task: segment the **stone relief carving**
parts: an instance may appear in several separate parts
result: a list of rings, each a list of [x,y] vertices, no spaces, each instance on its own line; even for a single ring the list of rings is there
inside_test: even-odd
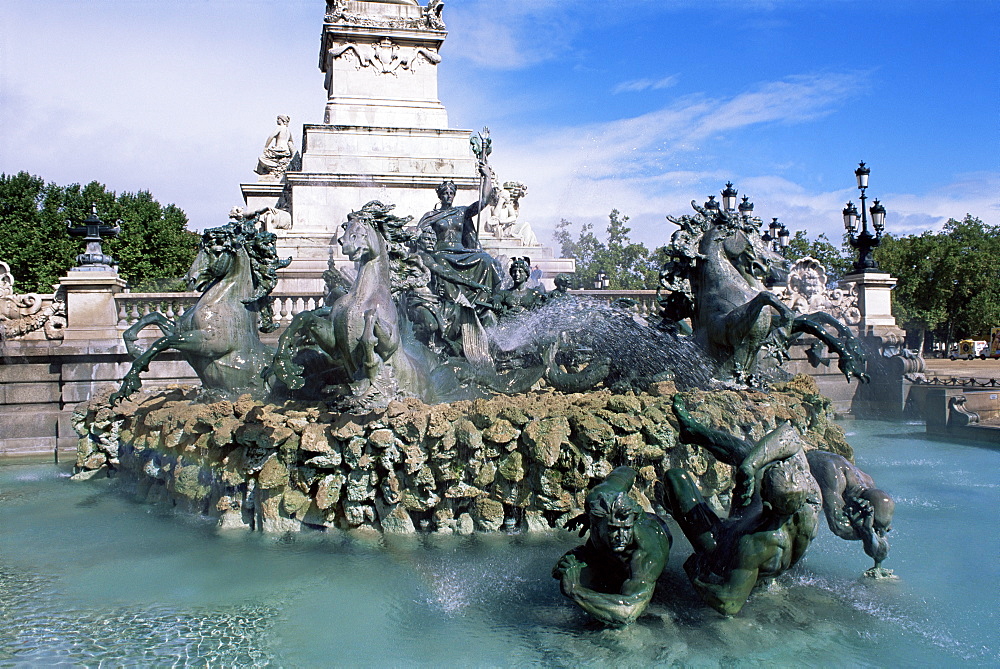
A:
[[[421,13],[419,17],[407,17],[375,16],[358,13],[351,7],[353,3],[348,0],[328,0],[325,19],[327,23],[347,24],[372,27],[423,29],[442,30],[446,29],[442,16],[444,5],[443,0],[430,0],[426,7],[421,7]],[[385,3],[419,7],[420,5],[415,1],[409,1],[389,2]]]
[[[7,263],[0,261],[0,339],[14,339],[43,328],[46,338],[52,340],[61,340],[66,323],[66,308],[63,292],[58,290],[52,297],[52,301],[46,304],[46,297],[34,293],[17,295],[13,292],[14,278]]]
[[[355,43],[351,42],[333,47],[329,50],[331,61],[351,53],[357,58],[357,69],[372,67],[380,74],[396,74],[398,69],[412,71],[414,65],[419,62],[421,57],[428,62],[435,65],[441,61],[441,57],[432,50],[421,47],[406,47],[395,44],[388,37],[375,44]]]
[[[276,121],[276,128],[267,138],[263,152],[258,159],[258,164],[255,171],[260,177],[260,181],[280,181],[289,169],[294,169],[297,155],[289,126],[290,118],[285,115],[278,115]]]
[[[821,311],[827,312],[848,325],[857,325],[861,319],[856,285],[847,290],[838,288],[828,289],[827,284],[827,275],[825,266],[817,260],[808,256],[795,261],[791,266],[788,277],[788,283],[783,299],[795,313],[806,314]]]

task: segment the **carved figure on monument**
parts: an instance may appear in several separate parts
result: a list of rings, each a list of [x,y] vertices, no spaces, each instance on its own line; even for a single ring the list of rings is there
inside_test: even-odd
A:
[[[788,277],[788,287],[790,294],[790,308],[797,313],[810,313],[814,311],[827,310],[828,302],[826,295],[827,276],[825,267],[818,261],[810,257],[804,257],[794,262],[790,269]]]
[[[889,545],[885,536],[891,529],[895,503],[889,495],[876,487],[871,477],[841,455],[821,450],[813,450],[806,453],[810,469],[822,492],[823,507],[830,530],[841,539],[862,541],[865,553],[875,561],[874,566],[864,573],[871,577],[883,577],[891,575],[891,571],[881,568],[881,563],[888,557]]]
[[[427,27],[432,29],[441,30],[445,30],[446,28],[442,17],[444,6],[443,0],[429,0],[428,4],[423,10],[423,17]]]
[[[589,529],[588,542],[564,554],[553,568],[552,576],[559,580],[562,593],[599,621],[608,625],[621,626],[635,621],[647,607],[653,596],[656,583],[667,562],[672,538],[665,524],[653,514],[644,512],[638,503],[627,494],[636,480],[636,471],[630,467],[624,466],[613,470],[609,476],[588,493],[585,504],[586,516],[573,519],[582,525],[581,534]]]
[[[445,24],[442,19],[444,4],[443,0],[431,0],[426,7],[422,7],[419,16],[408,15],[402,16],[358,14],[350,12],[350,4],[348,0],[328,0],[325,20],[330,23],[342,23],[372,27],[401,28],[426,28],[434,30],[446,30]],[[405,7],[420,7],[419,3],[415,0],[370,0],[368,2],[391,5],[399,5]]]
[[[782,423],[756,443],[710,428],[692,418],[682,396],[676,395],[674,405],[684,441],[704,446],[719,460],[736,468],[731,507],[727,518],[720,518],[703,497],[691,474],[680,468],[668,469],[664,482],[664,506],[678,523],[695,551],[683,565],[693,587],[705,602],[724,615],[734,615],[741,610],[755,586],[762,579],[778,576],[800,559],[817,533],[821,491],[811,474],[798,430],[788,422]]]
[[[14,278],[7,263],[0,261],[0,340],[17,338],[43,328],[47,339],[63,339],[62,329],[66,326],[66,310],[64,296],[61,290],[52,296],[52,302],[45,304],[46,298],[37,294],[15,294],[13,290]]]
[[[480,167],[486,187],[479,201],[467,206],[455,206],[453,202],[457,189],[453,181],[445,181],[437,187],[436,191],[440,201],[437,207],[423,216],[418,225],[421,231],[431,230],[436,234],[435,250],[430,254],[436,262],[462,277],[463,282],[453,281],[441,273],[435,273],[435,292],[444,299],[443,314],[447,327],[444,337],[451,341],[462,341],[464,355],[471,359],[487,355],[485,349],[485,336],[482,332],[483,320],[490,324],[495,320],[491,308],[491,297],[501,284],[500,273],[494,258],[482,250],[475,223],[476,216],[493,195],[492,172],[487,164],[481,162]]]
[[[283,230],[291,229],[292,225],[291,213],[283,207],[285,199],[281,199],[275,207],[264,207],[250,213],[238,206],[232,208],[229,215],[231,220],[238,221],[245,221],[260,224],[262,230],[266,231],[278,229]]]
[[[519,209],[520,199],[527,193],[527,186],[522,183],[514,181],[504,182],[502,189],[497,189],[497,201],[493,206],[487,224],[489,231],[501,239],[518,239],[525,246],[539,246],[538,241],[528,222],[523,220],[519,220]]]
[[[353,53],[357,60],[357,69],[372,67],[380,74],[396,74],[397,69],[411,70],[418,60],[418,56],[435,65],[441,61],[441,57],[435,51],[421,47],[400,46],[394,43],[388,38],[384,38],[378,43],[359,43],[351,42],[334,47],[329,50],[331,60],[339,58],[348,52]]]
[[[849,289],[828,288],[826,269],[818,260],[807,256],[794,262],[789,270],[787,291],[782,298],[795,313],[806,314],[821,310],[848,325],[857,325],[860,321],[860,311],[858,307],[858,297],[856,284]]]
[[[289,126],[290,118],[285,115],[278,115],[276,121],[276,128],[266,140],[264,150],[258,160],[258,164],[255,172],[260,175],[262,181],[280,181],[288,169],[295,155],[294,144]]]

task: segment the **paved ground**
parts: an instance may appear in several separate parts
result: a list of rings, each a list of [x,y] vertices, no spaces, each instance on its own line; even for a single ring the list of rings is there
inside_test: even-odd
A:
[[[994,378],[1000,380],[1000,360],[989,359],[985,360],[960,360],[952,361],[948,359],[925,358],[927,369],[925,373],[927,378],[942,377],[976,378],[982,380],[986,380]]]

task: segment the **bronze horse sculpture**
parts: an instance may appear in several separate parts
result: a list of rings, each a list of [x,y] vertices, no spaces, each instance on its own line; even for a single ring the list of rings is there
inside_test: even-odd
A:
[[[843,324],[824,312],[798,316],[767,288],[767,281],[774,278],[787,262],[764,242],[755,224],[738,214],[700,207],[691,202],[698,215],[668,219],[680,226],[671,239],[671,257],[661,270],[659,299],[665,324],[678,329],[680,321],[690,317],[693,336],[715,365],[715,378],[753,385],[762,383],[758,374],[762,351],[767,350],[777,358],[787,358],[787,349],[802,333],[814,336],[839,356],[838,365],[848,379],[854,376],[865,382],[864,356],[859,342]],[[826,327],[832,327],[837,333],[833,335]]]
[[[347,384],[355,401],[363,405],[384,404],[398,395],[410,395],[429,400],[429,365],[423,363],[417,346],[410,348],[404,345],[404,319],[393,299],[391,288],[391,269],[387,243],[386,218],[391,208],[374,201],[349,214],[339,242],[345,255],[356,263],[357,275],[349,291],[329,306],[296,315],[286,331],[281,335],[274,365],[275,375],[293,391],[305,386],[305,366],[294,361],[296,354],[305,347],[319,349],[326,357],[324,371],[331,376],[331,381]]]
[[[148,313],[127,329],[123,335],[127,350],[134,360],[119,390],[109,398],[112,404],[127,398],[141,387],[140,374],[148,369],[150,362],[165,349],[179,350],[195,370],[204,388],[231,394],[250,393],[257,396],[264,396],[271,386],[265,373],[273,356],[273,349],[261,343],[258,331],[272,331],[276,326],[271,320],[269,292],[273,288],[276,269],[288,265],[290,260],[277,260],[272,234],[259,231],[249,223],[231,222],[225,226],[209,229],[204,232],[200,249],[186,277],[189,287],[202,292],[201,297],[174,322],[159,312]],[[139,332],[152,324],[159,327],[163,335],[143,352],[137,346]]]

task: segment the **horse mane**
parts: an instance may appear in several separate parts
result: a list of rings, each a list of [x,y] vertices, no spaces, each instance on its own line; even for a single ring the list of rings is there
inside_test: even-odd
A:
[[[278,327],[273,321],[270,295],[277,283],[277,270],[288,266],[291,262],[291,258],[282,259],[278,257],[275,244],[277,235],[257,229],[255,225],[247,221],[230,221],[226,225],[205,230],[202,241],[203,248],[211,244],[222,245],[227,252],[235,254],[241,249],[245,251],[250,261],[249,271],[254,291],[252,295],[241,302],[249,308],[254,307],[261,315],[261,322],[258,328],[263,332],[270,332]]]

